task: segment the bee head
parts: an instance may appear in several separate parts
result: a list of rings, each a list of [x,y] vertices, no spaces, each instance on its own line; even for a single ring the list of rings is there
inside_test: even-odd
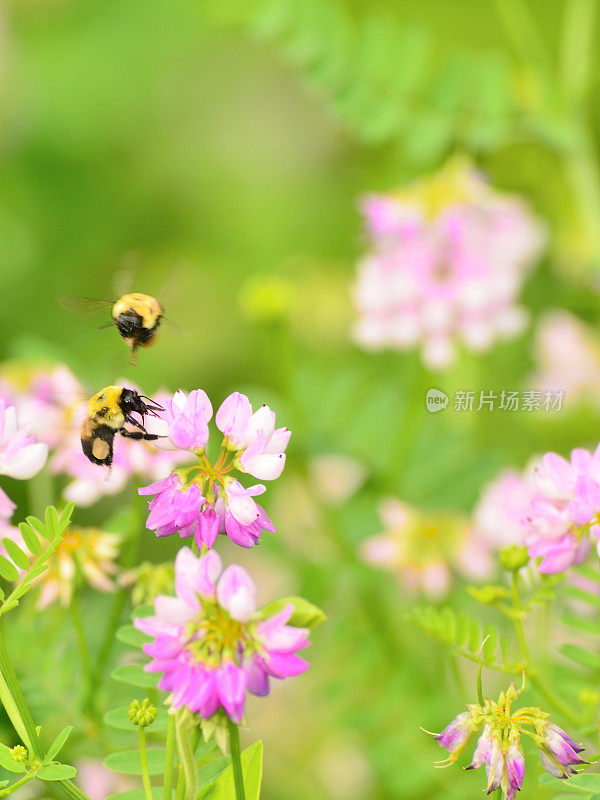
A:
[[[140,395],[132,389],[123,389],[121,397],[121,402],[122,410],[127,413],[136,412],[142,416],[149,415],[157,417],[159,412],[164,410],[162,406],[149,398],[145,396]]]

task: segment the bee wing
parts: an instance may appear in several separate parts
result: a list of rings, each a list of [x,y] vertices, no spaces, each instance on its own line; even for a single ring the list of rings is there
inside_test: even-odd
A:
[[[112,286],[115,297],[118,298],[133,291],[136,284],[142,257],[140,251],[132,251],[124,255],[120,265],[113,275]]]
[[[71,313],[80,315],[84,314],[95,313],[112,308],[114,301],[101,300],[87,297],[70,297],[68,296],[59,298],[60,306]]]

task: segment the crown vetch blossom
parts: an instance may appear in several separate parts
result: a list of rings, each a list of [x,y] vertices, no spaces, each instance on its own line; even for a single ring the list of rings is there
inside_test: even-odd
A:
[[[19,427],[15,406],[6,404],[4,399],[0,398],[0,475],[4,475],[14,478],[24,480],[31,478],[42,469],[46,461],[48,453],[48,444],[37,442],[33,436],[28,435],[26,427]],[[16,506],[0,487],[0,518],[9,519],[12,515]]]
[[[177,470],[166,478],[139,490],[140,494],[154,494],[146,526],[158,535],[166,535],[177,532],[183,537],[194,536],[199,546],[212,547],[219,533],[227,534],[238,546],[249,547],[255,545],[264,531],[274,532],[275,528],[264,510],[253,498],[267,491],[263,483],[245,487],[232,474],[235,470],[267,480],[278,478],[285,464],[285,450],[292,432],[285,428],[275,428],[275,413],[265,405],[254,413],[247,397],[237,391],[225,399],[216,414],[216,425],[224,434],[219,456],[212,465],[203,449],[208,440],[208,420],[213,412],[205,393],[198,390],[187,397],[180,391],[178,400],[165,404],[169,411],[157,421],[148,421],[153,433],[161,430],[174,442],[191,447],[199,461],[192,467]]]
[[[446,367],[453,359],[457,340],[476,351],[488,350],[498,337],[513,337],[523,329],[526,313],[516,302],[530,265],[540,254],[545,237],[541,226],[521,201],[493,190],[478,171],[464,159],[454,159],[439,173],[393,194],[367,196],[361,203],[372,250],[359,266],[355,297],[360,316],[354,336],[364,348],[375,349],[390,347],[404,351],[422,343],[424,361],[432,368]]]
[[[505,800],[513,800],[522,787],[525,774],[525,763],[520,741],[522,735],[528,736],[539,749],[542,766],[556,777],[566,778],[575,773],[574,766],[586,763],[579,755],[583,749],[559,727],[548,721],[549,715],[537,707],[524,707],[511,712],[511,705],[520,693],[511,685],[507,691],[501,693],[497,703],[486,698],[483,705],[469,705],[467,712],[460,713],[440,735],[433,734],[438,743],[450,753],[448,759],[439,765],[453,764],[466,747],[473,735],[482,729],[471,762],[465,769],[477,769],[485,764],[487,780],[486,790],[488,794],[501,786]]]
[[[526,521],[529,532],[526,542],[530,556],[542,558],[538,570],[544,573],[562,572],[572,565],[581,563],[589,555],[591,539],[599,546],[600,528],[598,517],[600,510],[600,444],[593,453],[583,449],[572,450],[570,462],[555,453],[547,453],[535,471],[537,490],[529,505]]]
[[[309,630],[288,625],[293,610],[291,604],[278,613],[264,619],[256,613],[256,589],[245,569],[233,564],[222,571],[221,557],[212,549],[197,559],[189,548],[185,547],[178,552],[175,563],[175,597],[157,596],[154,603],[155,616],[134,620],[135,626],[155,640],[143,648],[152,659],[144,669],[162,673],[158,688],[171,692],[170,701],[174,708],[185,707],[204,718],[210,718],[221,708],[237,725],[242,721],[247,691],[262,697],[269,693],[270,678],[282,679],[303,673],[309,666],[297,653],[308,645]]]
[[[384,532],[364,540],[361,551],[362,558],[369,563],[390,569],[397,574],[403,586],[413,591],[421,590],[431,597],[440,597],[446,594],[451,584],[453,568],[472,577],[483,578],[491,572],[492,564],[488,546],[470,534],[467,517],[450,512],[425,513],[392,497],[383,499],[379,506],[379,514],[384,525]]]
[[[525,521],[532,501],[536,493],[536,485],[532,470],[528,468],[521,474],[515,470],[504,470],[493,480],[485,486],[473,513],[473,525],[471,535],[494,551],[513,544],[523,544],[527,535]]]

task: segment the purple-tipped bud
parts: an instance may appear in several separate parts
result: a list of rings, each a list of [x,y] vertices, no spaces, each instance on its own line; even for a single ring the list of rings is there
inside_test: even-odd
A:
[[[560,765],[552,758],[542,751],[540,751],[540,760],[543,768],[556,778],[561,779],[569,778],[571,774],[575,774],[575,771],[570,767],[564,767]]]
[[[464,748],[467,744],[474,730],[472,716],[470,712],[462,712],[438,735],[435,738],[441,746],[447,750],[452,755],[458,755]]]
[[[558,726],[553,723],[546,723],[546,729],[552,731],[556,733],[577,753],[581,753],[584,749],[581,745],[576,742],[563,730]]]
[[[559,728],[552,724],[548,724],[545,728],[544,747],[553,758],[562,766],[569,766],[587,763],[577,755],[582,749],[577,745],[577,752],[570,743],[574,741]]]
[[[493,736],[490,726],[486,725],[479,739],[470,765],[465,769],[475,769],[481,767],[483,764],[488,762],[492,754]]]
[[[525,763],[523,754],[518,739],[510,743],[506,755],[506,762],[505,793],[507,800],[513,800],[516,794],[522,787],[525,771]]]
[[[495,735],[492,739],[491,751],[490,756],[486,764],[486,770],[488,782],[487,791],[488,796],[493,791],[499,787],[502,781],[504,773],[504,757],[500,740]]]

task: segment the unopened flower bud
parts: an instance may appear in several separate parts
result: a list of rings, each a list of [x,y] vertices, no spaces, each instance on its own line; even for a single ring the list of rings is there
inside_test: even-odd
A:
[[[13,761],[18,763],[22,763],[28,760],[28,751],[23,745],[17,745],[11,749],[10,749],[9,753]]]
[[[148,698],[145,698],[140,704],[140,701],[136,699],[132,700],[128,712],[128,717],[133,724],[141,727],[145,727],[153,723],[157,716],[158,712],[155,706],[153,706]]]
[[[502,568],[507,571],[515,572],[528,564],[530,558],[526,547],[517,545],[511,545],[500,550],[499,559]]]

